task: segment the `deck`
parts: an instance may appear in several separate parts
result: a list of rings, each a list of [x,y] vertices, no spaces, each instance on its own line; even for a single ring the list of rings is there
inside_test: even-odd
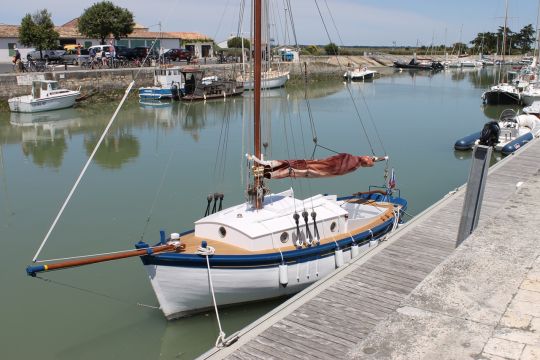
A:
[[[266,315],[240,331],[238,341],[228,347],[211,349],[199,358],[203,359],[310,359],[347,358],[357,343],[362,342],[378,323],[390,316],[414,289],[442,262],[454,252],[465,191],[465,185],[449,194],[402,227],[387,240],[362,257],[356,259],[287,301]],[[540,167],[540,140],[534,140],[518,152],[501,161],[490,169],[480,218],[479,227],[499,212],[503,204],[515,194],[516,184],[538,174]]]

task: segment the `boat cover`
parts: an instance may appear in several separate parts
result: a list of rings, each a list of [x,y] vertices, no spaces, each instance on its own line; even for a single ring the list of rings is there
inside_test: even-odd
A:
[[[357,156],[346,153],[342,153],[323,159],[307,160],[303,159],[297,160],[277,160],[263,161],[256,158],[252,157],[254,161],[265,167],[264,172],[265,177],[271,179],[280,179],[289,177],[296,178],[315,178],[339,176],[355,171],[360,167],[369,167],[373,166],[375,159],[371,156]]]

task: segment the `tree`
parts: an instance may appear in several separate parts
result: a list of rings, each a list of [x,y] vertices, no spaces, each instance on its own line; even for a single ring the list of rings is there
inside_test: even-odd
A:
[[[521,49],[521,52],[524,53],[531,51],[531,46],[535,40],[534,36],[535,32],[532,24],[529,24],[521,29],[520,32],[515,34],[512,42],[517,48]]]
[[[307,46],[303,49],[305,53],[312,55],[318,55],[320,53],[320,49],[315,45],[310,45],[308,46]]]
[[[339,50],[338,46],[334,43],[330,43],[324,47],[324,49],[327,55],[337,55],[339,51]]]
[[[19,40],[24,46],[33,47],[40,51],[40,58],[42,58],[42,50],[55,48],[58,44],[59,34],[55,29],[51,18],[51,14],[45,9],[33,13],[33,15],[27,14],[23,17],[19,31]]]
[[[102,1],[93,5],[85,10],[78,20],[78,29],[80,33],[90,38],[97,38],[101,40],[101,44],[105,44],[105,39],[111,35],[117,40],[132,33],[135,24],[133,20],[133,14],[127,9],[116,6],[111,1]]]
[[[247,39],[239,37],[233,37],[227,41],[227,44],[228,48],[242,48],[242,40],[243,42],[243,46],[245,49],[249,49],[250,47],[250,41]]]

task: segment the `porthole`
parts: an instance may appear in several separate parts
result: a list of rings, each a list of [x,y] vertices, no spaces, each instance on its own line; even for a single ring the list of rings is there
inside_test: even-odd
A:
[[[335,222],[336,221],[332,222],[330,226],[330,230],[333,232],[335,232],[337,227],[337,223]]]
[[[287,232],[283,232],[280,237],[280,241],[283,243],[286,243],[288,241],[289,235]]]
[[[220,226],[218,231],[219,231],[220,236],[224,238],[226,235],[226,229],[222,226]]]

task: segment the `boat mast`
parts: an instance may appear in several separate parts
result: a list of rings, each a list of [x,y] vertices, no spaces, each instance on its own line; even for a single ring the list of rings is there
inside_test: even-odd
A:
[[[261,17],[262,9],[262,0],[254,0],[254,44],[255,53],[254,62],[254,153],[257,158],[262,159],[261,149],[260,110],[261,106],[260,102],[261,92],[261,67],[262,57],[261,38],[262,28],[261,24],[262,16]],[[256,209],[261,209],[263,206],[263,184],[262,175],[255,171],[254,176],[255,206]]]
[[[505,7],[505,19],[503,33],[502,55],[502,62],[504,65],[505,59],[506,44],[507,32],[507,25],[508,5],[508,0],[505,1],[506,6]]]

